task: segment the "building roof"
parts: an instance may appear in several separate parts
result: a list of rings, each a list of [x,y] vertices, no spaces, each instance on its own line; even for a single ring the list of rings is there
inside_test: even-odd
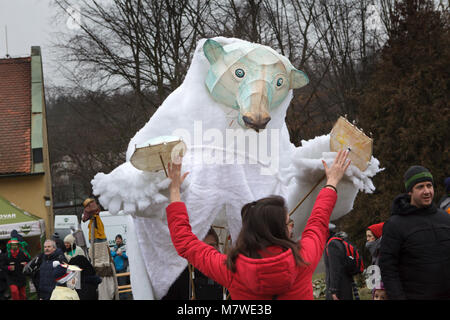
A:
[[[26,174],[31,173],[32,168],[31,139],[31,111],[32,107],[31,94],[31,57],[22,58],[0,59],[0,175],[9,174]]]

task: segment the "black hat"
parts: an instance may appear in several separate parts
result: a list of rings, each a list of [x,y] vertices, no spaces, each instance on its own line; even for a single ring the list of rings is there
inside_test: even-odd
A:
[[[410,192],[412,190],[413,186],[420,182],[429,181],[433,183],[433,177],[429,171],[429,170],[424,167],[416,165],[411,167],[405,172],[404,176],[404,180],[406,192]]]

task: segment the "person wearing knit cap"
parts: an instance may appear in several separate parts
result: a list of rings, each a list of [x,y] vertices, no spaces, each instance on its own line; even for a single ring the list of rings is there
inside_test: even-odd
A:
[[[77,279],[76,275],[76,271],[82,271],[77,267],[72,265],[62,264],[58,261],[53,261],[53,276],[55,280],[56,284],[54,289],[51,295],[50,300],[80,300],[76,290],[75,290]]]
[[[406,193],[399,194],[393,201],[391,208],[391,215],[384,225],[382,231],[379,265],[381,272],[381,277],[389,300],[407,300],[450,299],[450,215],[441,210],[433,203],[434,193],[434,179],[429,170],[422,166],[413,165],[404,174],[404,185]]]
[[[379,223],[375,224],[369,226],[366,231],[366,241],[365,248],[370,252],[372,261],[372,265],[377,266],[379,271],[379,267],[380,247],[381,243],[382,233],[384,222]],[[372,289],[372,296],[373,300],[385,300],[387,299],[385,290],[380,278],[378,284],[379,285]],[[379,275],[380,273],[378,270],[377,274]]]
[[[372,259],[372,264],[377,265],[379,264],[379,252],[384,222],[376,224],[374,224],[368,227],[366,231],[366,239],[367,241],[365,245],[366,249],[368,249],[371,255]]]
[[[13,239],[15,239],[19,241],[19,249],[24,252],[24,254],[30,258],[31,258],[31,256],[27,249],[28,248],[28,244],[18,232],[17,230],[13,229],[10,234],[10,238]]]
[[[78,255],[85,255],[83,249],[75,244],[75,238],[72,234],[68,234],[64,239],[65,250],[64,254],[67,260],[68,261],[69,261],[74,257]]]
[[[368,242],[377,240],[378,239],[382,236],[382,230],[384,223],[385,222],[380,222],[382,223],[374,224],[372,225],[367,228],[366,233],[366,237]]]

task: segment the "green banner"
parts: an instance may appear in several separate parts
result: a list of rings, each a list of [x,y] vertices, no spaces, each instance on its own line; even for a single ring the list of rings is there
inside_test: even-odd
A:
[[[0,239],[8,239],[12,230],[17,230],[19,234],[25,237],[40,235],[45,232],[43,219],[41,219],[21,209],[17,206],[9,201],[0,196]]]

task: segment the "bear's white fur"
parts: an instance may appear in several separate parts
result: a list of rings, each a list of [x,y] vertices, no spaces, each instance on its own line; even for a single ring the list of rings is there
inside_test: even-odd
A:
[[[171,93],[148,122],[131,140],[127,151],[126,162],[108,174],[98,173],[92,181],[94,195],[99,195],[99,202],[113,214],[122,209],[130,215],[127,245],[134,299],[159,299],[165,295],[171,285],[186,266],[188,261],[178,256],[171,241],[165,214],[168,203],[168,186],[170,182],[161,171],[156,173],[144,172],[133,167],[129,161],[137,145],[157,136],[184,135],[187,146],[187,153],[183,160],[183,170],[190,172],[182,187],[182,199],[186,204],[193,231],[201,240],[213,223],[226,225],[233,239],[237,237],[241,225],[240,210],[244,204],[272,194],[277,194],[286,198],[289,210],[305,195],[324,173],[322,159],[331,165],[335,155],[329,148],[329,135],[320,136],[308,141],[303,141],[297,149],[290,141],[285,121],[286,111],[292,98],[292,90],[278,108],[270,112],[272,118],[265,131],[268,147],[278,159],[276,169],[261,161],[255,164],[206,164],[199,159],[211,150],[212,143],[193,136],[200,130],[204,137],[210,132],[222,132],[224,137],[227,129],[242,129],[236,123],[237,112],[214,101],[209,94],[204,82],[210,64],[202,51],[204,39],[199,41],[190,67],[183,84]],[[371,179],[380,169],[378,160],[373,157],[368,168],[363,172],[351,165],[338,187],[338,201],[333,212],[332,221],[351,211],[358,190],[372,193],[374,189]],[[300,236],[318,193],[325,182],[323,181],[292,216],[295,223],[295,237]],[[242,40],[218,37],[213,39],[224,45],[232,43],[246,43]],[[261,174],[263,168],[272,170],[272,174]]]

